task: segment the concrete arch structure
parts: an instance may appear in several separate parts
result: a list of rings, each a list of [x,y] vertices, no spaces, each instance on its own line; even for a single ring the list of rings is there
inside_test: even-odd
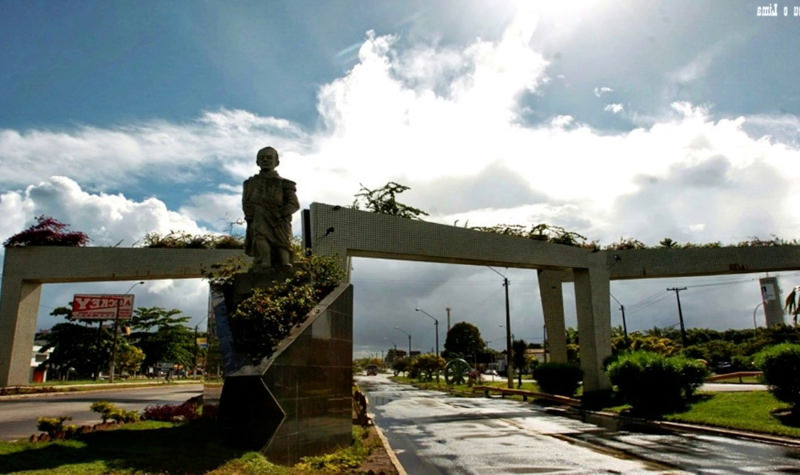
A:
[[[0,304],[0,386],[28,385],[28,375],[33,341],[35,336],[42,285],[53,283],[202,278],[204,269],[235,256],[245,257],[242,250],[173,249],[77,247],[14,247],[6,249]]]
[[[316,254],[338,255],[346,266],[349,257],[362,257],[537,269],[543,309],[553,360],[566,360],[562,282],[574,282],[585,391],[607,389],[609,384],[602,368],[602,360],[610,354],[610,280],[772,272],[800,269],[800,246],[749,248],[709,248],[594,252],[584,249],[371,213],[337,206],[312,203],[305,228],[306,241]],[[27,384],[31,347],[36,329],[41,286],[46,283],[157,279],[202,277],[202,269],[229,258],[244,255],[238,250],[87,248],[28,247],[6,249],[0,309],[0,386]]]
[[[588,392],[610,388],[601,362],[611,353],[610,336],[610,281],[618,280],[773,272],[800,269],[800,246],[657,249],[595,252],[579,248],[366,212],[342,207],[313,203],[306,238],[316,254],[339,255],[345,265],[350,257],[361,257],[537,269],[540,294],[550,350],[554,361],[567,361],[562,283],[574,282],[580,346],[580,358],[584,373],[584,390]]]

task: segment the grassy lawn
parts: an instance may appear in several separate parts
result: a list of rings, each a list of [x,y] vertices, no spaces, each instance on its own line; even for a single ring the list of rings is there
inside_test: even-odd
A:
[[[777,400],[773,395],[766,391],[755,391],[751,392],[707,393],[699,393],[697,402],[693,403],[686,411],[663,416],[666,420],[710,425],[800,438],[800,427],[785,425],[779,419],[772,415],[772,410],[785,408],[789,406]]]
[[[483,392],[473,392],[472,387],[466,384],[456,385],[447,385],[442,377],[439,383],[435,381],[420,381],[416,379],[400,376],[395,376],[390,378],[394,381],[404,384],[408,384],[420,389],[427,390],[437,390],[445,392],[458,397],[483,397]],[[492,382],[490,377],[475,385],[499,387],[503,388],[507,387],[507,380],[497,377]],[[541,390],[536,383],[528,382],[523,382],[520,389],[538,392]],[[517,395],[510,395],[505,398],[522,401],[524,397]],[[514,388],[517,388],[517,383],[515,379]]]
[[[214,423],[201,420],[184,424],[157,422],[145,422],[123,425],[120,429],[87,434],[78,439],[43,443],[15,442],[0,442],[0,465],[2,473],[53,474],[154,473],[158,474],[189,473],[240,474],[244,473],[293,474],[332,472],[342,468],[358,467],[373,447],[361,441],[363,429],[354,428],[355,445],[328,455],[310,458],[294,467],[285,467],[272,464],[259,454],[225,447],[219,442]]]

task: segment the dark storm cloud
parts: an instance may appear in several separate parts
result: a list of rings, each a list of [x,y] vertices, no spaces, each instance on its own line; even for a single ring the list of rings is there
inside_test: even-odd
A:
[[[775,169],[757,161],[747,166],[734,168],[725,157],[716,156],[701,163],[690,166],[674,166],[664,179],[644,175],[637,179],[638,191],[618,199],[611,214],[619,234],[635,237],[651,245],[668,236],[681,242],[691,241],[697,243],[720,241],[724,244],[735,244],[752,236],[768,237],[781,227],[777,221],[777,216],[772,212],[786,195],[788,183]],[[730,233],[736,229],[736,236]]]

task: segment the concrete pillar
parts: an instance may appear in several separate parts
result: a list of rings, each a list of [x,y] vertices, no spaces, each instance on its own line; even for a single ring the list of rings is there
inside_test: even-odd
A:
[[[773,327],[784,323],[784,314],[783,301],[781,297],[781,291],[779,286],[777,277],[762,277],[759,280],[766,323],[766,327]]]
[[[584,372],[584,393],[607,389],[611,387],[603,368],[603,360],[611,354],[610,297],[610,286],[609,273],[604,266],[598,265],[589,268],[579,269],[574,269],[574,279],[580,350],[581,365]]]
[[[550,361],[557,362],[567,362],[567,356],[564,313],[562,285],[566,272],[539,269],[538,274],[538,282],[547,336],[547,350],[549,351]]]
[[[24,385],[29,384],[30,364],[37,323],[41,292],[41,283],[15,279],[13,275],[5,274],[2,287],[2,298],[0,298],[0,385],[5,386]]]

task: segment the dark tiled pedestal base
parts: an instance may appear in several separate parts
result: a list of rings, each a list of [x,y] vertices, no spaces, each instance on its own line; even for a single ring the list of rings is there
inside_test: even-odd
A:
[[[352,426],[352,285],[342,284],[327,296],[310,314],[307,320],[281,342],[273,355],[256,365],[247,365],[235,354],[227,325],[227,309],[222,309],[225,300],[219,292],[211,297],[222,356],[225,380],[219,403],[218,419],[224,440],[239,447],[261,451],[272,461],[285,464],[294,464],[303,456],[319,454],[350,443]]]

